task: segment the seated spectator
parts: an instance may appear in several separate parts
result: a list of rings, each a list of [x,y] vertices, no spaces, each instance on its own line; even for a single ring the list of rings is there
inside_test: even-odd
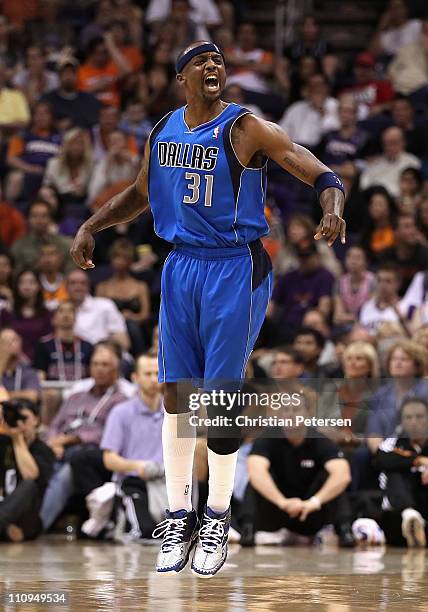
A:
[[[325,342],[323,349],[318,361],[318,365],[323,366],[327,366],[331,369],[330,374],[333,375],[334,369],[338,364],[334,344],[330,338],[331,334],[331,330],[324,315],[318,309],[311,309],[306,312],[303,318],[302,323],[303,327],[308,327],[317,330],[323,335]]]
[[[394,226],[396,211],[396,205],[394,200],[384,187],[376,186],[369,191],[367,213],[366,219],[363,223],[360,238],[360,242],[371,262],[377,261],[381,255],[383,251],[395,245],[395,239]]]
[[[50,107],[44,102],[38,102],[34,107],[31,124],[22,136],[15,136],[10,139],[7,152],[7,163],[12,171],[8,177],[7,198],[12,201],[19,199],[25,201],[34,196],[41,185],[46,166],[50,158],[58,154],[62,137],[54,129],[54,118]]]
[[[42,529],[39,512],[43,495],[51,476],[55,457],[47,445],[37,437],[37,431],[39,420],[39,410],[36,403],[21,398],[14,400],[14,405],[19,417],[15,426],[9,426],[1,415],[2,409],[0,404],[0,539],[15,542],[34,539],[41,533]]]
[[[419,37],[408,43],[401,46],[393,61],[388,65],[388,74],[395,90],[401,94],[407,95],[411,94],[428,85],[428,64],[426,60],[426,52],[428,48],[428,18],[422,19],[421,30]]]
[[[13,289],[13,307],[11,311],[4,309],[0,312],[0,327],[9,327],[13,329],[21,336],[23,344],[23,351],[26,357],[31,361],[33,357],[35,346],[40,337],[52,332],[50,312],[45,308],[43,297],[43,292],[39,279],[34,271],[24,269],[15,278]]]
[[[123,348],[127,349],[129,345],[129,341],[124,318],[117,308],[112,300],[101,297],[92,297],[89,292],[89,281],[87,276],[83,270],[74,270],[67,276],[66,285],[69,298],[76,308],[77,315],[75,329],[75,334],[94,345],[103,340],[110,339],[117,341]]]
[[[333,416],[337,418],[350,419],[352,423],[351,427],[346,426],[340,427],[323,428],[323,432],[337,443],[343,451],[347,453],[347,458],[350,459],[354,449],[360,446],[363,442],[366,430],[368,414],[368,403],[376,390],[380,374],[380,366],[378,356],[372,344],[361,341],[349,343],[344,349],[341,360],[343,366],[344,380],[337,385],[334,397],[330,392],[320,395],[318,403],[318,416]]]
[[[13,85],[22,91],[31,107],[35,105],[42,95],[58,87],[58,77],[56,73],[46,69],[46,58],[44,50],[40,47],[34,46],[29,46],[26,51],[26,67],[18,71],[13,79]]]
[[[290,62],[285,58],[277,58],[275,62],[275,77],[281,93],[286,98],[288,103],[292,104],[305,98],[307,94],[308,82],[311,77],[322,72],[320,60],[312,55],[304,55],[299,58],[296,65]]]
[[[273,57],[271,53],[261,48],[257,47],[257,32],[253,23],[241,23],[238,29],[237,40],[237,45],[226,55],[226,62],[229,68],[228,85],[237,84],[241,86],[244,91],[263,93],[267,93],[268,89],[266,79],[273,71]]]
[[[400,323],[406,330],[406,324],[407,314],[404,310],[403,306],[400,302],[399,292],[400,280],[400,274],[395,264],[390,262],[386,262],[380,265],[376,273],[376,288],[373,297],[364,303],[361,308],[359,315],[359,323],[367,329],[370,333],[375,334],[382,323],[387,322],[395,322]]]
[[[42,184],[54,187],[62,199],[62,201],[69,201],[75,203],[83,203],[86,199],[89,184],[93,168],[92,155],[92,149],[88,133],[80,128],[74,128],[64,134],[62,145],[58,155],[49,160]]]
[[[331,55],[332,51],[331,45],[321,34],[320,26],[313,15],[305,15],[301,21],[299,35],[294,43],[286,49],[286,55],[293,63],[299,60],[304,56],[311,56],[321,60],[325,57]]]
[[[113,276],[108,280],[97,284],[96,296],[112,299],[125,318],[134,353],[142,352],[145,346],[145,342],[142,332],[142,327],[148,320],[150,316],[150,295],[148,285],[144,282],[135,280],[129,273],[136,254],[134,245],[126,239],[119,239],[114,242],[110,250],[110,254]]]
[[[353,546],[353,538],[350,532],[350,518],[344,510],[342,495],[351,481],[349,465],[335,444],[319,432],[295,424],[285,428],[274,437],[269,437],[269,432],[255,441],[248,459],[248,469],[251,486],[254,491],[254,527],[256,534],[255,542],[259,542],[257,532],[269,532],[265,535],[275,536],[278,543],[287,543],[293,533],[312,537],[325,525],[333,523],[339,538],[339,544],[343,546]],[[298,414],[310,416],[310,409],[303,400],[298,408]],[[290,408],[284,410],[281,416],[293,419],[298,415]]]
[[[128,136],[132,136],[135,140],[137,144],[139,154],[143,155],[145,144],[153,126],[152,122],[147,117],[147,113],[143,102],[137,99],[130,99],[127,104],[123,120],[119,123],[119,130]]]
[[[40,393],[40,386],[37,373],[33,368],[29,367],[23,359],[22,350],[22,341],[20,336],[12,329],[4,327],[0,332],[0,394],[2,399],[24,398],[34,402],[38,402]]]
[[[51,424],[47,433],[47,442],[54,452],[57,459],[54,470],[54,474],[45,493],[40,514],[44,530],[48,529],[64,509],[70,496],[73,492],[73,479],[72,472],[69,462],[72,455],[80,449],[98,448],[101,440],[107,416],[112,408],[126,398],[117,390],[117,381],[119,373],[119,361],[115,352],[106,346],[95,347],[90,364],[90,373],[94,380],[93,386],[89,391],[73,394],[63,404]]]
[[[273,353],[273,357],[270,368],[270,377],[273,379],[291,380],[292,381],[299,379],[302,375],[304,370],[304,361],[302,355],[296,349],[291,346],[286,346],[282,347],[276,347]]]
[[[0,201],[0,242],[6,247],[11,247],[13,243],[23,237],[27,232],[26,221],[24,216],[17,208],[5,201]]]
[[[306,99],[292,104],[286,111],[279,123],[293,141],[299,144],[312,148],[318,146],[325,134],[340,127],[338,116],[338,101],[334,98],[329,96],[328,84],[325,77],[321,74],[314,74],[308,81],[307,95]]]
[[[382,508],[384,512],[380,522],[385,533],[388,544],[394,546],[406,544],[410,547],[426,547],[426,522],[428,518],[428,470],[428,404],[425,398],[412,397],[403,401],[399,411],[400,429],[396,436],[385,439],[380,445],[373,459],[374,466],[380,471],[379,484],[384,494]]]
[[[380,260],[393,262],[399,271],[401,276],[401,284],[399,290],[400,296],[403,296],[410,284],[415,274],[427,268],[428,254],[428,247],[422,243],[422,238],[417,228],[414,216],[409,214],[399,216],[396,221],[395,232],[395,246],[380,253]]]
[[[325,345],[325,338],[322,333],[315,329],[308,327],[302,327],[297,330],[293,343],[293,348],[300,356],[303,362],[304,368],[300,378],[305,379],[317,379],[325,377],[326,373],[326,367],[320,365],[319,361]]]
[[[423,174],[420,170],[413,168],[408,168],[403,170],[400,177],[400,193],[397,199],[397,207],[399,215],[411,215],[416,216],[422,197],[421,192],[424,180]]]
[[[394,96],[394,92],[389,82],[385,80],[377,80],[375,70],[375,59],[370,53],[364,52],[357,55],[355,59],[353,71],[353,84],[349,87],[345,89],[343,93],[350,93],[354,98],[357,104],[357,118],[361,121],[380,113],[384,110],[388,109]]]
[[[90,360],[93,348],[91,344],[77,337],[74,333],[76,314],[75,308],[71,301],[66,300],[59,303],[52,316],[53,334],[42,337],[36,346],[33,365],[43,380],[70,381],[78,381],[88,376]]]
[[[113,479],[119,486],[119,493],[133,539],[150,538],[156,522],[163,519],[163,511],[156,516],[151,515],[149,501],[153,485],[160,489],[166,498],[162,450],[162,427],[164,411],[158,376],[158,365],[156,356],[142,355],[136,360],[136,369],[132,379],[138,384],[138,393],[135,397],[117,405],[112,409],[108,417],[100,446],[100,454],[89,456],[84,451],[74,455],[72,462],[76,485],[85,496],[90,495],[93,489],[103,485],[113,471]],[[107,520],[100,520],[90,512],[90,520],[82,526],[84,533],[96,537],[106,525]],[[102,463],[97,470],[99,458]],[[92,506],[88,503],[89,511]]]
[[[29,206],[28,213],[28,234],[18,240],[12,245],[11,250],[15,263],[15,271],[18,272],[25,268],[36,266],[40,255],[40,249],[43,244],[50,243],[57,245],[64,259],[64,269],[65,271],[75,268],[69,252],[71,244],[71,240],[60,234],[52,234],[50,228],[53,222],[50,204],[38,198]]]
[[[86,62],[78,69],[77,76],[77,86],[79,90],[93,94],[103,104],[119,108],[121,101],[121,95],[118,82],[123,77],[130,73],[131,67],[128,61],[118,48],[110,31],[106,32],[103,36],[94,38],[89,42],[86,53]]]
[[[314,235],[316,231],[316,227],[309,215],[295,214],[290,217],[286,226],[286,238],[285,245],[278,254],[275,264],[276,274],[283,274],[291,270],[298,268],[299,262],[295,249],[301,243],[305,241],[312,241]],[[340,263],[337,259],[332,249],[328,247],[325,241],[316,241],[315,246],[322,266],[330,272],[336,277],[340,276],[342,271]]]
[[[428,127],[427,118],[423,115],[416,115],[410,99],[401,96],[397,96],[391,104],[391,118],[394,126],[401,128],[403,131],[406,143],[406,149],[409,153],[422,158],[427,156],[427,151]]]
[[[13,259],[8,253],[0,253],[0,311],[4,308],[11,310],[13,306],[12,277],[13,265]]]
[[[325,164],[336,169],[347,160],[353,160],[360,157],[363,148],[367,140],[367,134],[357,126],[357,107],[354,97],[348,94],[343,94],[339,99],[338,114],[340,125],[339,129],[328,133],[324,136],[322,158]]]
[[[111,133],[108,138],[108,147],[106,155],[96,163],[89,185],[88,192],[89,203],[93,202],[98,195],[107,188],[121,181],[134,180],[138,171],[138,156],[134,155],[129,151],[126,136],[118,130]]]
[[[63,274],[61,272],[63,268],[63,255],[56,243],[47,243],[40,246],[40,255],[37,267],[39,274],[39,278],[43,291],[43,298],[45,306],[49,311],[55,310],[61,302],[67,299],[68,295]]]
[[[382,440],[393,435],[400,421],[399,408],[403,399],[416,396],[428,399],[428,386],[423,377],[427,375],[428,357],[428,351],[422,346],[411,340],[401,340],[391,347],[388,353],[386,363],[387,375],[390,380],[383,384],[373,396],[369,404],[368,418],[366,434],[368,447],[373,454],[377,451]]]
[[[30,112],[27,100],[24,94],[17,89],[13,88],[7,86],[7,78],[6,67],[0,59],[0,125],[3,135],[7,136],[17,129],[25,128],[30,120]]]
[[[109,138],[112,133],[119,130],[120,114],[119,110],[113,107],[108,106],[100,108],[99,123],[93,127],[91,133],[93,144],[93,159],[95,163],[105,158],[108,151],[109,142]],[[127,134],[127,147],[130,153],[134,155],[138,155],[138,147],[136,139],[133,134]]]
[[[284,335],[291,334],[293,329],[301,324],[305,312],[311,308],[315,308],[328,317],[330,313],[332,304],[332,294],[334,282],[334,277],[328,270],[321,265],[314,241],[308,242],[304,241],[297,246],[296,251],[299,262],[298,268],[278,278],[272,294],[272,301],[267,315],[280,326],[279,332]]]
[[[405,0],[390,0],[387,7],[380,20],[377,34],[378,38],[377,45],[379,45],[380,51],[390,56],[396,55],[404,45],[416,42],[420,36],[421,26],[421,21],[414,19],[409,19],[409,8]]]
[[[78,62],[73,56],[66,56],[59,60],[56,67],[59,79],[59,87],[43,96],[42,101],[47,102],[52,108],[56,121],[58,130],[62,132],[73,127],[80,127],[84,129],[90,129],[93,125],[97,123],[101,104],[97,98],[92,94],[84,91],[79,91],[77,87],[77,78]]]
[[[365,250],[358,246],[353,246],[348,249],[345,259],[345,267],[346,273],[336,282],[334,300],[334,311],[333,320],[336,325],[341,325],[349,323],[353,323],[357,320],[361,308],[370,298],[374,290],[374,274],[367,269],[367,259]]]
[[[385,129],[382,135],[382,142],[383,154],[374,160],[369,162],[362,174],[360,184],[362,189],[366,189],[372,186],[379,185],[384,186],[393,197],[399,196],[399,181],[401,173],[404,169],[411,168],[420,168],[421,162],[417,157],[410,153],[406,152],[403,131],[397,127],[392,127]]]

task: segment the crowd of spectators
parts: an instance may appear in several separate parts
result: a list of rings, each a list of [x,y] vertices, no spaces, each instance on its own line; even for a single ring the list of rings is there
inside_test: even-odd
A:
[[[286,432],[281,439],[247,434],[241,447],[233,499],[234,525],[244,543],[314,542],[327,524],[332,524],[342,546],[353,546],[352,521],[363,518],[381,524],[388,542],[425,545],[425,523],[428,519],[428,294],[428,18],[412,14],[405,0],[386,1],[374,35],[358,53],[338,53],[313,15],[303,15],[295,36],[279,57],[248,18],[246,3],[226,0],[102,0],[98,1],[38,0],[14,3],[4,0],[0,22],[0,396],[4,414],[15,401],[20,417],[18,424],[0,423],[0,538],[15,541],[32,538],[52,527],[65,509],[86,519],[81,530],[87,537],[148,538],[166,503],[161,441],[163,410],[156,360],[161,268],[171,246],[156,236],[150,213],[97,234],[93,271],[76,270],[68,252],[77,228],[93,211],[135,180],[149,131],[166,112],[185,103],[174,76],[174,61],[179,51],[196,39],[212,39],[224,49],[229,77],[223,99],[244,105],[256,114],[280,124],[294,141],[307,147],[343,178],[346,196],[347,243],[330,248],[312,238],[321,214],[312,190],[269,162],[266,213],[271,233],[262,240],[271,257],[276,278],[266,321],[247,370],[248,385],[257,379],[305,388],[304,414],[334,414],[352,419],[354,425],[316,433],[305,427]],[[207,481],[206,443],[198,439],[195,473],[201,506]],[[366,538],[382,542],[372,523],[366,523]]]

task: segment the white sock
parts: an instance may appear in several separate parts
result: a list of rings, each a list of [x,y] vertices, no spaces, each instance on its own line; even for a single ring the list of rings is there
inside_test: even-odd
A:
[[[229,507],[234,485],[235,473],[238,451],[225,455],[221,455],[214,452],[208,448],[209,482],[209,490],[207,504],[214,512],[219,513],[226,511]]]
[[[194,427],[189,427],[188,422],[190,413],[178,414],[171,414],[166,412],[164,418],[162,432],[163,453],[167,493],[169,505],[169,510],[173,512],[181,509],[192,510],[192,479],[193,463],[196,440],[195,435],[196,431]],[[184,432],[190,437],[182,437]]]

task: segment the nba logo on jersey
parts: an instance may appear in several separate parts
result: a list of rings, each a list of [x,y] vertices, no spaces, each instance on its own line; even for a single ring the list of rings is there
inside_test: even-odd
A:
[[[220,126],[216,126],[214,129],[213,133],[213,137],[217,139],[220,133]]]

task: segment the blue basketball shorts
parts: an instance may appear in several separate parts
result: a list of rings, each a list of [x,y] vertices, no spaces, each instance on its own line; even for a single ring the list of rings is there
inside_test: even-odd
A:
[[[258,240],[250,244],[229,248],[202,248],[189,245],[177,245],[167,258],[163,270],[161,284],[161,303],[159,321],[159,382],[176,382],[180,380],[217,381],[235,381],[244,378],[246,365],[263,323],[272,288],[272,268],[270,258]]]

